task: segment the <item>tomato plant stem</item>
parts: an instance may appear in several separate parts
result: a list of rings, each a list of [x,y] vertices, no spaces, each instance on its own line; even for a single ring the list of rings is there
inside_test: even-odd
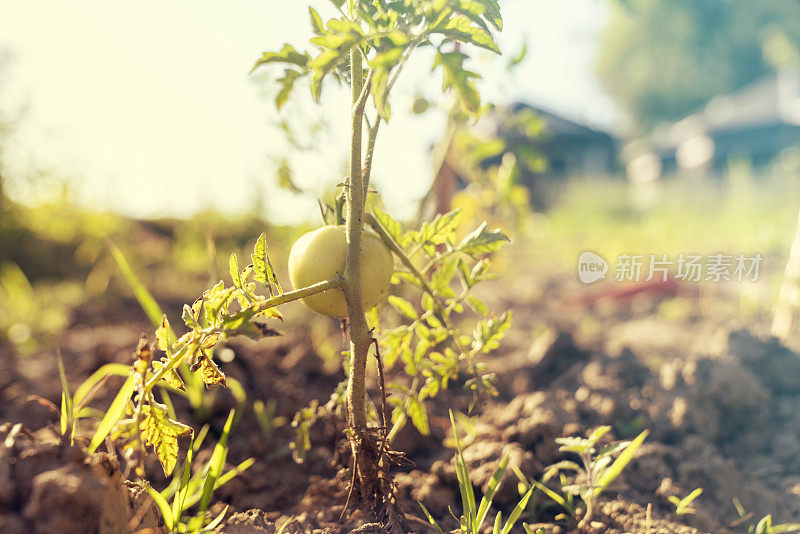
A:
[[[365,379],[367,359],[371,338],[365,315],[361,294],[361,242],[364,220],[365,191],[368,185],[364,183],[364,176],[362,170],[362,138],[365,106],[362,53],[354,46],[350,52],[352,104],[351,143],[350,148],[350,174],[345,190],[347,205],[346,218],[347,256],[344,274],[345,281],[343,288],[348,309],[350,336],[350,368],[347,393],[349,425],[358,434],[365,429],[367,424]]]

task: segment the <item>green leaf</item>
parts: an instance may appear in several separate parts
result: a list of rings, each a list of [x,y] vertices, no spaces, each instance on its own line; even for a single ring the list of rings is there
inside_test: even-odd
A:
[[[437,292],[447,296],[452,296],[452,291],[450,288],[450,284],[454,274],[457,263],[457,258],[451,258],[450,260],[443,263],[434,273],[431,280],[433,289]]]
[[[284,63],[293,64],[305,68],[310,60],[310,56],[306,52],[300,53],[294,47],[288,44],[284,44],[283,48],[277,52],[264,52],[261,58],[256,62],[251,70],[251,73],[260,66],[270,63]]]
[[[242,282],[240,277],[240,273],[238,263],[238,259],[236,253],[232,253],[229,260],[229,270],[231,278],[233,285],[238,288],[242,288]]]
[[[487,353],[497,348],[501,339],[504,337],[506,331],[510,328],[512,312],[508,311],[498,317],[486,319],[479,322],[476,326],[474,331],[472,344],[474,349]]]
[[[488,313],[488,310],[484,302],[476,297],[472,296],[468,296],[466,299],[468,306],[477,313],[485,317]]]
[[[377,208],[373,208],[373,213],[376,219],[384,230],[400,245],[405,247],[404,238],[404,232],[401,225],[387,213]]]
[[[649,433],[649,430],[644,430],[628,445],[616,459],[611,466],[606,469],[598,479],[594,491],[595,496],[599,496],[608,486],[613,480],[617,478],[627,465],[632,459],[635,453]]]
[[[474,83],[474,80],[480,78],[477,74],[468,70],[464,67],[464,63],[468,56],[459,52],[444,52],[438,51],[435,56],[433,68],[441,67],[443,72],[443,90],[453,90],[459,98],[460,102],[468,112],[475,113],[480,109],[481,103],[480,96]]]
[[[311,6],[309,6],[309,12],[310,18],[314,32],[318,35],[324,34],[325,30],[322,19],[317,11]]]
[[[200,328],[194,313],[192,309],[188,304],[184,304],[181,317],[187,327],[194,330]]]
[[[413,424],[422,435],[428,435],[430,432],[427,413],[423,403],[415,396],[411,396],[409,399],[408,413],[411,419]]]
[[[276,96],[275,101],[276,107],[279,111],[287,101],[294,87],[296,81],[306,74],[293,69],[288,68],[284,70],[284,75],[276,81],[280,85],[280,89]]]
[[[88,448],[89,453],[95,452],[99,446],[103,443],[114,426],[120,419],[123,415],[134,389],[134,384],[133,375],[128,377],[113,401],[105,415],[99,424]]]
[[[503,23],[498,0],[459,0],[456,10],[462,13],[471,15],[474,17],[482,17],[488,21],[498,31],[502,31]]]
[[[272,285],[276,286],[279,293],[283,293],[281,287],[277,280],[274,270],[268,256],[268,250],[266,240],[266,236],[263,232],[257,240],[255,245],[253,254],[251,256],[253,263],[253,279],[265,285],[268,289],[270,296],[274,296]]]
[[[474,26],[472,20],[466,16],[459,15],[452,18],[443,26],[435,28],[433,31],[460,42],[472,44],[499,54],[500,50],[494,39],[487,29]]]
[[[510,242],[508,236],[498,229],[492,230],[487,230],[485,221],[474,231],[465,237],[455,249],[468,255],[474,256],[491,253],[498,251],[506,244]]]
[[[413,320],[417,319],[418,315],[413,305],[407,300],[401,297],[393,295],[390,295],[387,299],[390,305],[401,314],[408,318]]]
[[[142,436],[146,444],[152,447],[160,462],[166,476],[171,475],[176,463],[179,449],[178,444],[178,437],[192,433],[192,428],[168,418],[167,409],[156,403],[142,406],[143,418],[139,425]]]
[[[430,222],[423,223],[416,237],[417,241],[421,244],[429,244],[436,245],[444,243],[453,236],[457,228],[461,218],[461,209],[459,208],[444,214],[439,214]]]

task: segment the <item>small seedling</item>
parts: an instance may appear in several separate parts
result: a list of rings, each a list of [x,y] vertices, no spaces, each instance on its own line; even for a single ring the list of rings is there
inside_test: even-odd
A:
[[[580,459],[580,464],[570,460],[565,460],[552,465],[545,472],[542,484],[536,484],[560,505],[568,504],[569,508],[564,506],[570,514],[575,514],[572,502],[552,491],[546,491],[544,484],[557,475],[561,476],[561,490],[566,495],[580,496],[586,506],[586,510],[579,523],[579,528],[585,527],[592,519],[598,498],[605,490],[621,473],[630,461],[648,434],[647,429],[639,434],[634,440],[614,443],[597,449],[597,443],[611,428],[607,426],[600,426],[586,438],[578,437],[557,438],[556,442],[561,445],[560,451],[577,455]],[[576,475],[574,483],[565,485],[564,472],[574,472]]]
[[[783,524],[773,525],[772,515],[769,514],[763,517],[754,525],[751,521],[754,514],[746,511],[739,499],[733,498],[733,504],[740,518],[731,523],[731,527],[746,524],[748,534],[778,534],[795,533],[800,532],[800,523]]]
[[[250,467],[254,462],[253,457],[223,473],[228,451],[228,443],[235,419],[235,412],[231,410],[219,440],[214,449],[208,462],[191,474],[193,461],[207,434],[209,426],[205,425],[193,440],[187,451],[186,458],[182,468],[175,471],[171,482],[163,491],[158,492],[145,482],[141,484],[153,499],[160,511],[165,525],[169,532],[186,533],[212,532],[219,525],[227,511],[227,507],[215,518],[209,521],[206,512],[211,501],[214,491]],[[187,518],[184,513],[199,503],[198,510]]]
[[[669,501],[674,504],[676,509],[675,512],[677,515],[694,514],[696,511],[692,504],[693,501],[702,494],[703,490],[702,488],[697,488],[681,499],[675,496],[670,496]]]
[[[494,497],[506,473],[509,458],[507,453],[502,459],[497,469],[492,476],[488,484],[486,492],[481,500],[480,505],[476,508],[474,491],[470,478],[454,417],[451,410],[450,419],[456,445],[455,463],[462,503],[462,515],[458,518],[461,534],[477,534],[483,531],[483,525]],[[521,499],[512,511],[507,520],[503,523],[502,512],[498,512],[495,518],[492,534],[505,534],[509,533],[524,510],[533,492],[532,487]],[[444,534],[438,524],[421,502],[419,504],[430,523],[440,534]]]

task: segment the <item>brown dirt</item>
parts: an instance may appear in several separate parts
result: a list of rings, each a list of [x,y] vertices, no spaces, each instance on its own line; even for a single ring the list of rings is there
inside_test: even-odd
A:
[[[514,308],[515,325],[499,355],[490,360],[490,369],[497,372],[501,395],[482,406],[465,454],[475,488],[484,487],[503,453],[529,477],[540,478],[548,465],[565,458],[553,440],[560,436],[580,434],[603,423],[614,427],[609,439],[629,439],[646,427],[652,432],[632,463],[604,496],[589,530],[593,532],[737,532],[734,499],[738,499],[755,520],[770,512],[778,522],[800,520],[800,411],[800,356],[775,340],[692,314],[669,320],[658,314],[662,296],[575,309],[563,300],[537,298],[545,290],[568,295],[570,288],[551,281],[527,294],[495,298],[494,309]],[[32,392],[57,404],[61,392],[52,351],[22,359],[0,346],[0,418],[13,424],[0,425],[0,525],[1,532],[59,532],[109,532],[136,517],[137,528],[156,527],[157,516],[145,497],[126,488],[112,458],[100,454],[88,458],[81,448],[61,445],[49,428],[57,419],[51,409],[27,398]],[[288,444],[294,432],[287,424],[264,438],[250,409],[246,410],[230,443],[229,464],[255,457],[255,465],[218,491],[215,498],[232,510],[221,531],[235,534],[272,532],[289,520],[285,532],[381,532],[363,512],[354,512],[344,524],[336,523],[347,494],[349,456],[342,435],[342,422],[329,418],[312,427],[313,448],[304,464],[294,464]],[[276,400],[278,416],[289,417],[316,398],[324,403],[344,376],[336,363],[322,361],[306,331],[299,328],[274,341],[230,341],[233,360],[222,364],[224,371],[241,382],[252,400]],[[451,450],[441,445],[449,428],[448,409],[467,410],[470,399],[457,392],[446,392],[430,404],[431,436],[421,436],[409,428],[399,436],[395,447],[408,453],[415,466],[397,470],[395,477],[412,532],[430,532],[415,501],[422,502],[447,530],[458,527],[447,510],[459,511],[459,497]],[[140,333],[150,330],[141,318],[108,326],[102,317],[84,313],[60,344],[73,386],[105,362],[128,362]],[[554,520],[560,511],[541,494],[534,495],[537,517],[526,519],[549,532],[574,532],[574,523]],[[519,497],[516,478],[509,469],[490,518],[501,508],[506,516]],[[685,495],[698,486],[704,488],[693,515],[676,516],[668,497]],[[234,401],[228,392],[219,391],[208,419],[217,433]],[[107,406],[118,383],[113,380],[94,404]],[[192,421],[191,411],[180,398],[175,401],[181,420]],[[151,484],[162,488],[165,482],[153,463]],[[96,522],[78,529],[76,520]]]

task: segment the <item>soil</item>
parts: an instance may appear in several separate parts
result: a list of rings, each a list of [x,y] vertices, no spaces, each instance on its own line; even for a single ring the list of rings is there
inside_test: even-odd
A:
[[[630,465],[604,494],[586,532],[635,533],[743,532],[767,513],[777,522],[800,521],[800,356],[751,324],[746,330],[724,313],[705,313],[709,303],[730,302],[726,294],[679,294],[645,290],[604,296],[600,285],[591,301],[581,300],[576,283],[555,278],[532,283],[527,291],[489,295],[491,310],[514,309],[514,326],[499,352],[486,362],[497,375],[500,395],[480,403],[474,425],[465,435],[465,456],[478,497],[504,454],[529,478],[540,480],[547,466],[570,457],[559,451],[555,438],[578,435],[605,423],[613,428],[603,441],[632,438],[646,428],[651,432]],[[0,346],[0,532],[163,532],[157,511],[124,462],[110,451],[88,455],[84,446],[92,428],[82,422],[74,446],[63,441],[56,432],[61,388],[52,349],[24,358]],[[340,522],[350,480],[342,422],[330,416],[312,426],[312,448],[303,464],[294,463],[289,445],[295,431],[287,423],[264,436],[250,407],[246,408],[231,440],[228,461],[231,467],[252,456],[256,463],[216,492],[212,511],[229,510],[218,531],[233,534],[287,532],[384,532],[366,513],[357,509]],[[308,329],[297,325],[280,337],[257,342],[231,339],[222,369],[243,384],[250,401],[276,401],[276,415],[290,421],[296,411],[317,399],[323,405],[344,377],[338,363],[320,357]],[[396,469],[394,476],[411,532],[432,532],[416,501],[423,503],[445,530],[458,528],[449,510],[459,514],[460,497],[450,448],[444,446],[449,427],[448,409],[469,411],[471,396],[453,389],[429,402],[431,434],[423,437],[409,427],[399,435],[394,447],[407,453],[413,465]],[[141,313],[130,303],[126,309],[111,316],[99,309],[76,309],[73,324],[59,344],[72,387],[106,362],[128,363],[140,333],[151,331]],[[576,532],[575,520],[557,517],[564,511],[538,491],[524,520],[545,532]],[[501,510],[506,517],[519,499],[517,477],[509,468],[489,517]],[[235,401],[228,391],[218,390],[207,420],[217,435]],[[694,513],[678,516],[669,498],[683,496],[702,486]],[[121,381],[112,378],[92,404],[107,407]],[[149,482],[158,489],[167,483],[152,457],[146,464]],[[185,401],[174,399],[180,420],[200,426]],[[680,301],[682,313],[664,314],[665,306]],[[741,520],[733,502],[739,502],[748,515]],[[198,459],[209,458],[211,445],[205,446]],[[165,304],[166,309],[179,309],[179,302]]]

